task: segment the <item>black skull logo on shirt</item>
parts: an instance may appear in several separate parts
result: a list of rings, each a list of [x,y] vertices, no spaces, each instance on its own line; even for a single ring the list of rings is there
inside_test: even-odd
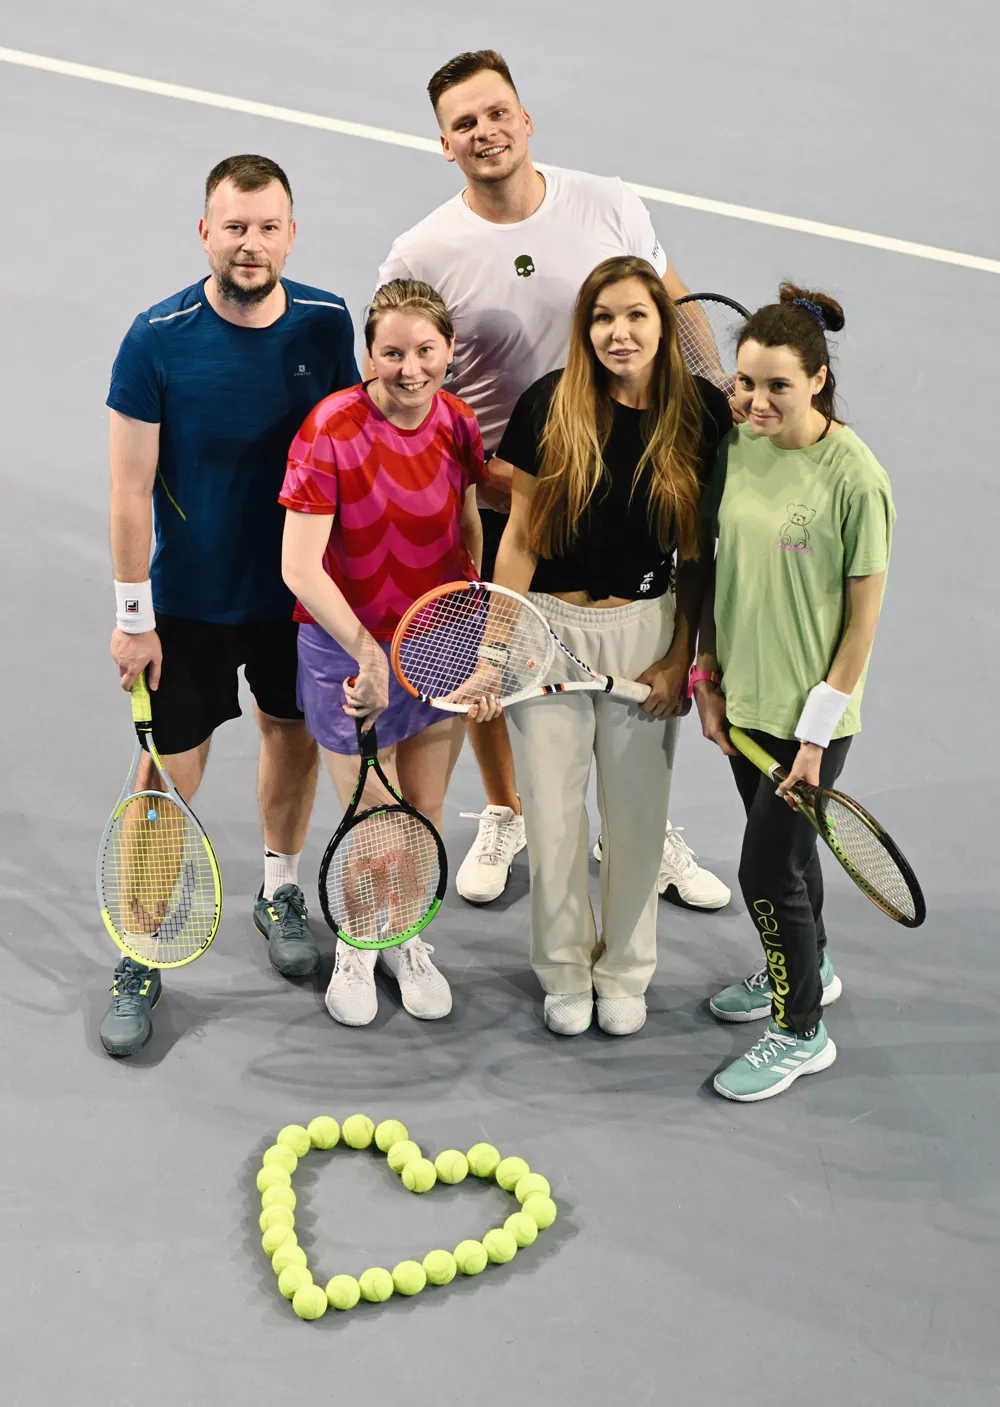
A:
[[[522,255],[515,258],[514,265],[517,276],[525,278],[530,277],[535,271],[535,267],[532,256]]]

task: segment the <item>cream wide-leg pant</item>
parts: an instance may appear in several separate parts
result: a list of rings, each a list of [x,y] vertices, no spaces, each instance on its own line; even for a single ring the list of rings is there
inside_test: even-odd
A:
[[[531,889],[531,963],[546,994],[596,993],[604,997],[638,996],[646,990],[656,966],[657,881],[667,815],[678,719],[652,720],[636,706],[590,692],[548,696],[514,705],[506,715],[526,829]],[[674,599],[670,594],[608,610],[574,606],[541,592],[530,596],[571,651],[601,673],[633,679],[668,652],[674,632]],[[591,766],[595,757],[603,852],[601,868],[601,933],[599,938],[588,888],[589,832],[585,801]],[[567,661],[557,658],[549,680],[577,678]]]

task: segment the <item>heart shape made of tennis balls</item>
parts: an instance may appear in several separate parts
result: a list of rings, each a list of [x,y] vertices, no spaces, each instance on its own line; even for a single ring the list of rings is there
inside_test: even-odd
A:
[[[264,1154],[255,1182],[261,1195],[260,1225],[262,1246],[278,1278],[278,1290],[301,1319],[317,1320],[330,1308],[345,1312],[363,1300],[380,1304],[396,1293],[412,1297],[428,1285],[447,1285],[457,1274],[476,1275],[490,1264],[505,1264],[555,1221],[557,1210],[547,1178],[534,1172],[521,1157],[503,1157],[491,1143],[476,1143],[465,1153],[453,1148],[428,1159],[400,1121],[386,1118],[377,1125],[366,1114],[350,1114],[341,1124],[330,1115],[319,1115],[306,1124],[284,1125]],[[403,1260],[391,1270],[373,1266],[359,1275],[335,1274],[324,1286],[316,1283],[295,1233],[296,1196],[290,1183],[299,1161],[312,1149],[332,1149],[340,1144],[357,1151],[376,1146],[407,1189],[421,1195],[438,1183],[457,1184],[470,1175],[491,1180],[515,1197],[520,1207],[479,1240],[463,1239],[452,1252],[441,1249],[431,1250],[421,1261]]]

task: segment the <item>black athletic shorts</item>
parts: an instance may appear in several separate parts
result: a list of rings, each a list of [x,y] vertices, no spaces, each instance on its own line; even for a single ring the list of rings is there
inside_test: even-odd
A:
[[[492,581],[494,573],[498,548],[508,520],[508,515],[481,505],[480,512],[483,536],[483,546],[482,563],[480,575],[483,581]]]
[[[219,725],[240,715],[238,672],[241,665],[258,708],[264,713],[282,720],[303,720],[296,698],[298,624],[289,618],[231,626],[158,614],[156,625],[164,654],[159,688],[151,692],[153,737],[160,754],[170,755],[191,750],[209,738]]]

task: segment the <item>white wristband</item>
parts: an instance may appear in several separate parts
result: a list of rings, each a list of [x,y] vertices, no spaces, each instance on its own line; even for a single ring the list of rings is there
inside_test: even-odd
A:
[[[850,701],[851,695],[836,690],[824,681],[816,685],[809,693],[795,729],[795,735],[798,740],[812,743],[823,748],[827,747]]]
[[[117,606],[117,626],[125,633],[136,634],[154,630],[156,625],[152,599],[151,580],[136,583],[114,582]]]

